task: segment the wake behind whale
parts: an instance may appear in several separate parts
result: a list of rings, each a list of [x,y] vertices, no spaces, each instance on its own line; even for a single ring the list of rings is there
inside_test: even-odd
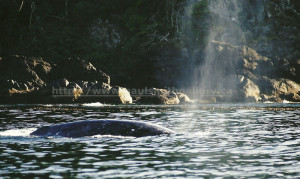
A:
[[[42,136],[48,136],[71,137],[79,137],[99,135],[104,135],[127,136],[140,137],[147,136],[151,136],[165,134],[171,134],[176,133],[169,129],[156,125],[144,122],[133,121],[125,120],[86,120],[88,121],[83,121],[68,123],[61,124],[50,126],[46,126],[42,127],[31,133],[31,135]]]

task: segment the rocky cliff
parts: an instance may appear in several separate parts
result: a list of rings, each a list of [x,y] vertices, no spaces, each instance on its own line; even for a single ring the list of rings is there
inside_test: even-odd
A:
[[[77,58],[62,60],[61,63],[50,63],[41,58],[27,57],[15,55],[5,58],[1,58],[0,63],[0,79],[1,89],[0,93],[1,103],[62,103],[85,102],[120,103],[132,103],[132,99],[129,92],[124,88],[116,86],[110,86],[110,77],[96,68],[89,62]]]
[[[211,69],[217,74],[220,73],[222,74],[221,80],[217,79],[221,76],[215,75],[210,79],[219,82],[224,89],[231,90],[231,94],[212,95],[208,97],[216,98],[216,101],[223,102],[221,101],[228,102],[232,101],[241,102],[246,101],[251,102],[266,101],[281,102],[284,100],[297,102],[300,101],[300,82],[297,75],[300,69],[300,64],[295,65],[291,64],[286,60],[276,59],[271,59],[261,55],[253,49],[246,46],[236,46],[223,42],[213,41],[211,44],[211,48],[216,55],[215,57],[215,61],[218,65],[214,65],[215,69]],[[219,72],[218,64],[222,66],[222,72]]]
[[[262,99],[278,101],[287,98],[291,99],[289,90],[282,90],[274,86],[282,83],[289,89],[292,83],[299,84],[300,34],[300,3],[296,0],[276,0],[272,1],[260,0],[198,0],[110,0],[96,1],[92,0],[64,1],[58,0],[30,1],[2,0],[0,4],[0,41],[1,73],[8,78],[1,78],[1,84],[11,89],[12,94],[33,92],[37,89],[41,89],[53,82],[58,80],[64,86],[68,86],[76,89],[105,84],[103,88],[107,89],[113,86],[125,86],[129,88],[157,87],[162,88],[168,87],[189,88],[199,84],[201,88],[223,87],[236,85],[232,90],[239,90],[243,89],[246,96],[256,95],[255,100]],[[239,76],[242,86],[236,82],[213,84],[206,84],[206,81],[212,81],[227,75],[228,70],[232,76]],[[273,86],[274,92],[265,92],[261,81],[266,81],[265,86]],[[216,68],[210,65],[218,63],[223,64],[226,68]],[[77,59],[89,59],[89,62],[76,62],[78,66],[73,61]],[[111,81],[100,72],[99,68],[109,74]],[[297,99],[295,90],[292,99]],[[209,74],[217,75],[210,79]],[[22,58],[21,62],[13,58]],[[40,56],[44,58],[27,58]],[[20,53],[19,57],[11,56]],[[239,53],[244,50],[246,54]],[[249,89],[254,89],[250,94]]]
[[[110,77],[89,62],[78,58],[63,60],[57,63],[47,62],[44,58],[27,57],[16,55],[4,58],[0,58],[0,104],[33,103],[89,103],[98,102],[106,104],[129,104],[133,103],[154,104],[183,104],[191,101],[187,95],[181,93],[177,93],[169,90],[152,88],[143,90],[133,90],[131,91],[123,87],[117,86],[111,86]]]

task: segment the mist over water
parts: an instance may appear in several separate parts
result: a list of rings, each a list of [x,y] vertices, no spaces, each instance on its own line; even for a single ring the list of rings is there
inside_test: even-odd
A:
[[[186,7],[184,29],[185,29],[186,37],[191,38],[186,41],[186,45],[191,55],[192,64],[190,68],[192,69],[191,86],[194,88],[210,90],[222,91],[231,90],[237,90],[237,82],[236,68],[237,58],[236,58],[238,51],[226,54],[222,54],[222,59],[219,55],[216,50],[223,50],[219,44],[226,43],[238,46],[247,45],[247,41],[242,26],[243,26],[240,18],[240,14],[246,6],[245,1],[233,0],[212,0],[208,1],[204,0],[197,1],[193,0],[188,0]],[[205,98],[205,94],[198,94],[197,98],[201,99]],[[204,47],[198,46],[201,42],[206,45]],[[199,34],[203,36],[203,38],[199,40]],[[203,12],[203,15],[198,13]]]
[[[226,0],[222,1],[214,0],[210,0],[208,6],[209,10],[211,13],[210,23],[209,38],[209,42],[213,41],[214,40],[218,41],[225,42],[235,45],[244,44],[246,44],[245,35],[242,29],[241,30],[240,14],[243,10],[243,1],[237,0]]]

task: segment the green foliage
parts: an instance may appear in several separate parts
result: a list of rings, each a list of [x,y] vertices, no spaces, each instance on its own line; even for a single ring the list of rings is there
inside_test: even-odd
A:
[[[208,8],[208,4],[209,2],[208,0],[204,0],[199,2],[193,6],[192,17],[196,20],[200,20],[206,17],[207,17],[207,16],[210,12]]]
[[[191,27],[190,31],[194,32],[192,33],[186,33],[189,35],[185,39],[186,46],[191,50],[198,50],[203,48],[206,44],[207,39],[207,34],[210,27],[209,19],[210,17],[210,12],[208,8],[209,2],[209,0],[201,0],[203,1],[196,2],[193,6],[191,12]]]
[[[53,62],[71,57],[79,57],[90,61],[101,69],[111,74],[122,74],[141,73],[141,78],[144,74],[145,68],[151,72],[151,58],[154,55],[152,49],[157,49],[168,46],[178,46],[175,27],[171,22],[167,9],[167,2],[179,3],[184,0],[103,0],[78,0],[74,1],[68,0],[26,0],[20,9],[22,1],[14,0],[0,0],[0,56],[6,55],[17,54],[28,56],[40,56]],[[122,36],[122,42],[115,48],[105,48],[91,39],[89,32],[90,25],[100,18],[103,22],[108,20],[110,24],[115,24],[118,28],[119,32]],[[167,35],[168,40],[162,40],[162,37]],[[143,69],[138,67],[146,65]],[[180,8],[178,5],[173,8]],[[32,8],[33,3],[35,8]]]

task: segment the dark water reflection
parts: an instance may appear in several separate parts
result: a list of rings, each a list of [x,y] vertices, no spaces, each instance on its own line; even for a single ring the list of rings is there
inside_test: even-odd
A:
[[[57,178],[68,177],[90,177],[94,178],[99,177],[105,178],[128,177],[137,178],[176,177],[193,178],[202,177],[263,178],[295,178],[300,177],[299,171],[300,165],[300,104],[243,104],[229,105],[224,104],[220,105],[186,106],[119,106],[85,107],[78,105],[68,105],[44,106],[36,105],[0,106],[0,177],[25,177],[32,178],[36,176]],[[35,128],[44,125],[82,120],[87,119],[124,119],[148,121],[177,131],[179,134],[168,136],[160,136],[137,138],[132,138],[105,136],[98,136],[73,139],[67,138],[40,138],[27,135]]]

